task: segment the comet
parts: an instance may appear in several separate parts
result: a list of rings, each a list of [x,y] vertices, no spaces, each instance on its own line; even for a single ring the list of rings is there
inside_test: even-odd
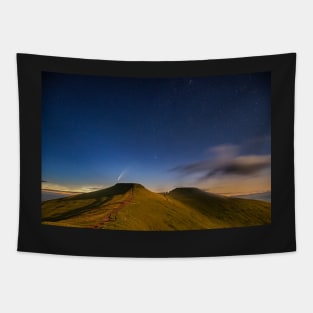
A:
[[[126,174],[127,170],[128,169],[126,169],[122,171],[118,177],[117,179],[118,183],[125,174]]]

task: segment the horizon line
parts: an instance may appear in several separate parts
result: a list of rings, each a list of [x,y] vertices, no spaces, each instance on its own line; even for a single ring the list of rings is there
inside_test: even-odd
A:
[[[97,189],[86,191],[79,191],[61,190],[55,189],[41,188],[41,191],[54,192],[62,194],[75,194],[88,193],[101,190],[106,189],[118,184],[138,184],[149,190],[151,190],[150,189],[139,183],[135,183],[117,182],[118,183],[109,186]],[[177,188],[195,188],[203,191],[209,193],[214,193],[214,194],[228,197],[241,196],[256,195],[258,194],[271,193],[271,190],[260,191],[256,192],[244,193],[220,193],[212,192],[208,190],[196,187],[177,186],[170,189],[170,191],[171,191]],[[152,191],[158,193],[170,192],[167,190],[165,191]]]

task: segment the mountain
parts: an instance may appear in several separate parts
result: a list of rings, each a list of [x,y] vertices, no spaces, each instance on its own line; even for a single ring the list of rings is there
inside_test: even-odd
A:
[[[196,188],[177,188],[168,193],[159,194],[150,191],[140,184],[130,183],[119,183],[111,187],[92,192],[42,202],[42,224],[72,227],[95,228],[129,230],[189,230],[236,227],[262,225],[271,223],[271,204],[267,202],[247,199],[230,198],[208,193]]]

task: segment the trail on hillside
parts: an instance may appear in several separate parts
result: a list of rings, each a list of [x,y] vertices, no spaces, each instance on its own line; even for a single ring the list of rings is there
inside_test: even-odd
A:
[[[103,226],[103,224],[110,222],[116,221],[118,214],[119,211],[127,205],[133,200],[133,191],[134,187],[132,187],[129,195],[124,201],[117,202],[114,204],[119,206],[114,207],[99,223],[94,226],[94,228],[99,228]]]

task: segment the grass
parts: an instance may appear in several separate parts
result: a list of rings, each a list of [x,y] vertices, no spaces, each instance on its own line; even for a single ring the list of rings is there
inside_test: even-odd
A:
[[[195,188],[178,188],[166,194],[160,194],[152,192],[139,184],[124,184],[120,183],[109,188],[93,192],[71,196],[59,199],[42,202],[42,223],[50,225],[74,227],[101,228],[105,229],[128,230],[188,230],[222,228],[251,226],[269,224],[271,220],[271,204],[263,201],[222,197],[217,195],[207,193]]]

